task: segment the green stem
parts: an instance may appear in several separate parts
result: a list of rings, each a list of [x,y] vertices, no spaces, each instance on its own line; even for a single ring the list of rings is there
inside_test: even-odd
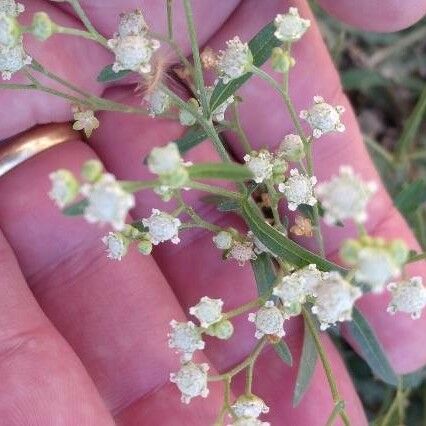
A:
[[[232,104],[233,108],[235,126],[233,128],[238,135],[239,136],[239,140],[245,152],[245,153],[249,153],[253,150],[252,149],[251,145],[243,128],[242,128],[238,106],[238,104],[236,101]]]
[[[264,297],[260,297],[248,303],[247,303],[225,313],[224,316],[227,319],[231,319],[257,307],[260,306],[265,303],[265,301]]]
[[[331,414],[330,415],[326,423],[326,426],[332,426],[334,423],[338,415],[340,415],[341,411],[344,409],[345,405],[344,401],[340,401],[336,402]]]
[[[330,362],[324,349],[322,345],[318,331],[310,313],[306,307],[302,307],[302,312],[307,325],[312,336],[323,366],[331,392],[333,400],[336,404],[337,402],[342,401],[334,375],[331,366]],[[346,426],[350,426],[350,421],[345,409],[342,409],[339,414],[343,422]]]
[[[232,191],[227,190],[223,188],[214,186],[207,184],[199,182],[191,181],[186,186],[192,189],[210,193],[221,196],[233,199],[239,201],[243,198],[242,197],[239,193]]]
[[[101,44],[105,47],[108,48],[107,42],[106,41],[104,42],[99,39],[98,36],[90,32],[82,30],[56,25],[55,30],[56,33],[61,34],[70,35],[79,37],[100,43]]]
[[[172,4],[173,0],[166,0],[167,23],[168,33],[168,38],[171,40],[173,40],[173,15]]]
[[[200,56],[197,37],[194,23],[192,9],[190,0],[183,0],[189,35],[190,37],[193,58],[194,64],[194,77],[196,85],[197,93],[200,98],[202,108],[204,117],[206,118],[210,116],[210,110],[209,106],[207,93],[204,81]]]
[[[270,197],[271,207],[272,212],[274,220],[274,226],[281,231],[284,231],[284,227],[281,221],[281,219],[278,208],[278,203],[279,197],[277,192],[272,182],[270,181],[266,181],[266,186]]]

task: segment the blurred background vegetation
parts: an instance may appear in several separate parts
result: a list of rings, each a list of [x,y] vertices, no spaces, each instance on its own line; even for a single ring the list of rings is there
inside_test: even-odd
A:
[[[357,30],[345,25],[329,16],[312,0],[311,6],[319,21],[321,30],[341,76],[342,83],[356,111],[366,145],[393,199],[410,224],[423,248],[426,248],[426,19],[403,31],[387,34],[380,34]],[[345,343],[336,337],[335,342],[344,357],[367,412],[371,426],[426,426],[426,369],[403,378],[399,389],[392,388],[373,377],[369,368]]]

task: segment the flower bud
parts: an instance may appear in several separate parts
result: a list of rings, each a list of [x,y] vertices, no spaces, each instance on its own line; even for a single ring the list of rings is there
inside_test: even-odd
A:
[[[297,162],[301,160],[305,157],[305,151],[302,139],[299,135],[291,134],[287,134],[284,138],[279,147],[278,151],[278,155],[282,157],[288,161]]]
[[[138,246],[137,246],[140,253],[144,255],[148,255],[151,253],[153,246],[150,240],[143,240],[139,242]]]
[[[5,48],[12,47],[18,44],[21,40],[21,28],[18,22],[15,17],[11,16],[5,14],[0,12],[0,48]]]
[[[33,18],[31,28],[31,33],[37,38],[42,41],[46,40],[56,32],[57,27],[55,23],[51,20],[47,13],[43,12],[38,12],[33,15]]]
[[[98,180],[101,176],[103,172],[103,167],[102,163],[98,160],[94,159],[93,159],[86,161],[83,165],[81,171],[81,176],[87,181],[92,183]]]
[[[288,52],[284,51],[281,47],[277,47],[272,50],[271,62],[272,68],[276,71],[282,73],[287,73],[291,67],[295,66],[295,59],[290,56]]]
[[[212,325],[208,328],[206,332],[208,335],[216,337],[222,340],[227,340],[232,337],[234,330],[233,324],[228,320],[224,319],[219,322]]]

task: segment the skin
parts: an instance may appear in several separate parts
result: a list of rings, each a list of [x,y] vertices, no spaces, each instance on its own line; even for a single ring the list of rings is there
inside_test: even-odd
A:
[[[168,381],[169,372],[178,370],[178,358],[166,345],[170,319],[184,320],[186,311],[203,295],[223,298],[226,311],[255,298],[255,283],[250,268],[223,261],[211,242],[211,234],[197,231],[185,233],[179,246],[165,244],[156,248],[153,257],[144,257],[131,250],[122,263],[107,260],[100,238],[108,231],[88,224],[84,220],[65,218],[47,197],[49,186],[48,173],[59,168],[68,168],[78,174],[82,163],[89,158],[100,158],[107,169],[122,179],[139,179],[149,176],[141,161],[153,146],[161,145],[181,135],[183,130],[176,123],[140,117],[105,113],[99,115],[102,127],[94,133],[89,146],[78,139],[48,150],[21,165],[0,179],[0,261],[2,276],[0,283],[0,416],[6,425],[107,425],[176,424],[207,425],[213,422],[222,400],[221,384],[211,384],[209,399],[196,398],[189,406],[181,405],[176,387]],[[309,107],[315,94],[320,94],[331,103],[347,107],[343,120],[347,128],[346,133],[324,137],[315,143],[316,174],[320,182],[337,172],[339,164],[351,164],[367,180],[380,180],[364,148],[354,114],[340,87],[337,75],[314,22],[309,31],[295,49],[296,64],[291,77],[291,92],[298,110]],[[298,320],[286,323],[286,338],[296,363],[291,369],[282,363],[271,349],[265,350],[257,364],[253,391],[265,399],[271,410],[264,418],[273,424],[324,425],[333,405],[322,367],[318,365],[306,396],[297,408],[292,408],[291,401],[304,327]],[[216,49],[223,48],[224,41],[238,34],[245,41],[278,13],[287,10],[289,3],[273,0],[213,1],[194,2],[200,42]],[[384,296],[366,296],[358,305],[375,329],[395,369],[400,373],[413,371],[426,363],[425,332],[426,316],[414,323],[405,315],[389,316],[385,311],[389,298]],[[96,94],[102,94],[105,88],[95,82],[95,76],[105,64],[111,63],[111,54],[91,43],[67,37],[53,37],[44,44],[27,39],[28,51],[48,68]],[[279,98],[261,80],[254,79],[240,91],[244,101],[241,109],[242,121],[253,145],[275,147],[284,135],[292,130]],[[7,138],[36,124],[69,121],[71,108],[61,100],[44,95],[1,91],[2,119],[0,138]],[[358,2],[343,1],[333,10],[339,18],[364,28],[388,31],[409,26],[425,14],[426,4],[424,0],[405,2],[387,0],[385,9],[365,0]],[[245,358],[255,344],[253,325],[243,316],[235,321],[235,337],[225,343],[207,339],[207,349],[195,360],[209,362],[212,371],[224,371]],[[115,31],[117,13],[141,6],[155,31],[164,31],[165,18],[162,2],[127,0],[118,1],[90,0],[81,1],[96,25],[107,37]],[[382,187],[370,205],[369,232],[378,236],[404,238],[410,248],[419,249],[413,236]],[[340,357],[324,334],[322,338],[327,350],[353,425],[367,424],[362,407]],[[24,2],[28,11],[23,18],[29,20],[33,11],[45,9],[56,22],[75,27],[79,25],[68,8],[39,0]],[[343,239],[355,234],[352,226],[336,229],[324,227],[327,252],[331,259],[338,260],[336,253]],[[152,195],[137,196],[133,217],[147,216],[152,207],[171,209]],[[131,87],[122,85],[107,89],[104,94],[112,99],[138,103]],[[205,143],[195,149],[187,158],[193,161],[217,161],[217,156],[209,144]],[[183,32],[184,20],[180,3],[176,1],[176,30],[188,54],[189,46]],[[204,206],[203,213],[213,221],[243,228],[237,219],[222,218]],[[426,276],[424,262],[408,267],[410,274]],[[302,16],[312,18],[305,1],[294,1]],[[243,391],[243,378],[236,381],[233,391],[237,396]],[[231,142],[237,156],[241,154],[231,135]],[[323,0],[327,8],[332,2]],[[13,82],[22,81],[15,75]]]

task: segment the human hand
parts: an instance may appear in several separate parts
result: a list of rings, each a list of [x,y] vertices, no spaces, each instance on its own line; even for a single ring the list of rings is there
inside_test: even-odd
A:
[[[0,400],[1,417],[6,425],[38,424],[101,425],[111,424],[138,425],[147,423],[203,425],[211,424],[221,403],[220,386],[210,386],[211,394],[207,400],[194,400],[189,408],[181,405],[176,389],[168,380],[169,372],[177,369],[176,357],[167,349],[166,336],[171,318],[184,318],[183,312],[203,295],[223,298],[226,307],[231,308],[255,297],[255,283],[250,269],[223,262],[211,242],[211,235],[195,232],[187,235],[178,247],[167,245],[155,249],[154,258],[142,257],[133,251],[119,264],[106,260],[100,238],[105,232],[82,221],[63,217],[46,196],[49,188],[48,174],[59,167],[77,171],[86,159],[98,156],[109,170],[122,179],[140,179],[145,172],[142,160],[153,146],[161,145],[180,136],[183,129],[175,122],[153,121],[148,118],[105,113],[100,116],[101,126],[92,138],[90,147],[77,140],[46,151],[1,178],[0,226],[4,235],[0,241],[3,276],[0,286],[3,307],[0,314],[0,370],[2,378]],[[342,104],[348,108],[344,117],[347,133],[323,138],[315,144],[316,174],[320,182],[336,172],[340,164],[351,164],[367,180],[379,180],[364,148],[354,115],[342,93],[337,74],[329,58],[317,28],[314,24],[295,50],[297,64],[292,74],[292,95],[298,109],[306,108],[314,95],[319,94],[333,104]],[[274,424],[281,424],[284,418],[290,425],[323,425],[333,407],[322,369],[318,367],[306,396],[297,408],[290,406],[297,365],[290,369],[282,363],[272,351],[266,351],[258,361],[254,388],[271,406],[269,419]],[[236,34],[246,41],[278,13],[288,9],[288,3],[275,1],[194,2],[200,41],[217,50]],[[374,327],[395,369],[402,374],[425,364],[424,318],[415,324],[405,316],[389,317],[386,313],[387,296],[366,296],[359,305]],[[29,40],[29,51],[38,61],[82,87],[100,95],[104,89],[94,81],[100,69],[111,60],[110,54],[94,44],[70,38],[55,37],[42,44]],[[254,78],[240,92],[245,101],[241,107],[242,121],[254,146],[275,145],[292,129],[290,122],[282,122],[282,101],[260,80]],[[69,104],[39,93],[1,92],[3,112],[0,138],[11,136],[35,124],[70,120]],[[389,1],[385,10],[376,2],[358,1],[356,11],[349,1],[334,2],[322,0],[341,18],[368,29],[393,30],[410,24],[425,13],[425,2],[410,0],[401,8],[396,1]],[[382,188],[371,204],[371,220],[366,226],[375,236],[403,237],[412,249],[418,248],[412,234]],[[210,364],[220,372],[237,363],[249,353],[254,343],[252,326],[243,319],[236,322],[237,331],[234,338],[220,346],[209,344],[205,354]],[[353,425],[366,425],[364,413],[338,353],[322,335]],[[108,35],[114,32],[118,13],[140,6],[139,2],[127,0],[120,2],[82,1],[99,30]],[[28,13],[44,9],[57,21],[75,27],[75,19],[49,1],[25,1]],[[330,258],[337,260],[336,252],[342,240],[353,232],[350,226],[326,229],[326,245]],[[163,2],[146,2],[141,6],[155,31],[164,31]],[[287,325],[287,340],[295,360],[299,359],[303,329],[298,320]],[[107,97],[137,103],[131,86],[119,86],[106,90]],[[145,217],[152,206],[161,205],[156,197],[146,197],[138,196],[134,217]],[[214,161],[218,158],[207,143],[192,151],[188,159]],[[181,10],[176,17],[178,37],[188,49]],[[425,265],[415,264],[409,273],[425,276]],[[304,1],[296,3],[302,16],[312,18]]]

